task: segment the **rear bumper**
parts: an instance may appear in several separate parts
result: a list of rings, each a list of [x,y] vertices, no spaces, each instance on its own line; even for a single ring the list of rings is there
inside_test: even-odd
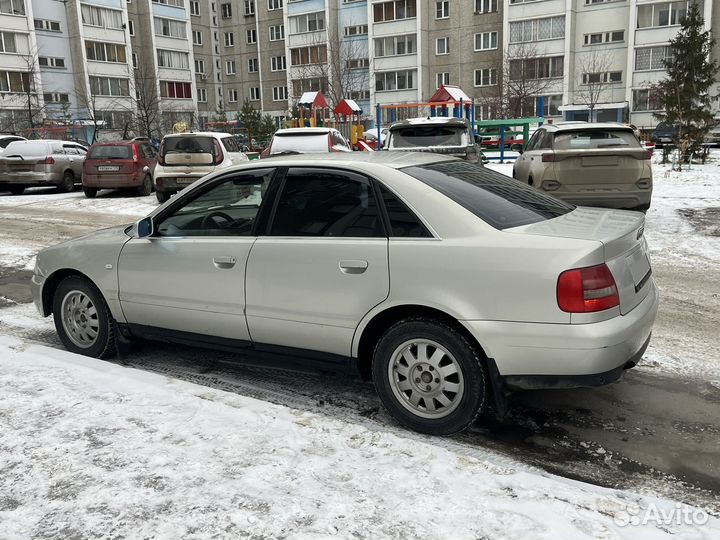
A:
[[[196,181],[210,173],[200,173],[198,174],[185,174],[162,176],[156,176],[154,180],[156,192],[157,191],[174,193],[187,187]]]
[[[50,184],[57,185],[61,183],[62,179],[62,173],[58,172],[8,172],[4,172],[0,178],[0,183],[5,184],[11,184],[33,186]]]
[[[115,174],[93,174],[83,173],[82,182],[83,187],[100,188],[112,188],[135,187],[141,183],[141,176],[136,172],[131,173]]]
[[[645,299],[626,315],[620,315],[601,322],[582,324],[545,324],[485,321],[462,321],[483,347],[487,355],[494,360],[499,375],[512,389],[529,388],[551,388],[581,386],[593,386],[610,383],[617,379],[625,368],[637,362],[647,346],[659,304],[659,297],[656,285],[652,279],[649,284],[651,288]]]

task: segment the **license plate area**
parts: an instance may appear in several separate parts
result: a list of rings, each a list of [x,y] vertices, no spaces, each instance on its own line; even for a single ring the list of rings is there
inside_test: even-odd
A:
[[[625,260],[634,282],[636,293],[645,285],[651,274],[651,266],[643,245],[641,244],[635,248],[632,252],[627,255]]]
[[[96,169],[100,172],[115,172],[119,171],[119,166],[117,165],[101,165]]]
[[[198,178],[189,177],[191,178],[181,177],[177,177],[176,180],[176,184],[179,185],[188,185],[194,182]]]
[[[584,167],[609,166],[617,166],[619,162],[618,156],[583,156],[581,159],[581,165]]]

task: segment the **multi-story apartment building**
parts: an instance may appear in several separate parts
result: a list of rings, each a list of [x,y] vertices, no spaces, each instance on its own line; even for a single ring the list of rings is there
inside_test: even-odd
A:
[[[588,119],[628,121],[647,128],[656,124],[650,87],[665,75],[662,63],[690,0],[145,0],[1,0],[0,11],[0,129],[10,130],[47,119],[93,119],[119,130],[140,119],[154,120],[165,132],[178,122],[202,126],[211,121],[234,120],[245,101],[276,118],[278,125],[305,91],[322,90],[331,106],[343,98],[355,99],[368,117],[374,117],[374,104],[424,102],[443,84],[459,85],[475,102],[477,118],[542,114],[558,120]],[[720,7],[712,0],[700,0],[708,29],[720,27]],[[720,60],[720,41],[712,55]]]

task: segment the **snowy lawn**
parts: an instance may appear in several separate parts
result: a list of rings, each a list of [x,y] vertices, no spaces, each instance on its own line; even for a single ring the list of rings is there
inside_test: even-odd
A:
[[[107,363],[40,346],[29,346],[12,337],[0,337],[0,514],[0,539],[9,540],[35,538],[286,538],[290,539],[351,538],[553,539],[616,538],[641,539],[662,538],[707,539],[720,537],[720,520],[674,503],[591,486],[547,475],[501,458],[489,458],[482,450],[458,452],[434,445],[434,439],[379,431]]]

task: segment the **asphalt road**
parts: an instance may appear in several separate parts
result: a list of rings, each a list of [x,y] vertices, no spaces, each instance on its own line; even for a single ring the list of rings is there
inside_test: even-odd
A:
[[[620,381],[604,388],[526,392],[515,396],[510,415],[500,422],[485,418],[472,429],[447,441],[447,444],[481,446],[560,475],[605,486],[623,488],[675,499],[720,512],[720,379],[643,364],[627,373]],[[371,385],[339,374],[279,370],[253,366],[253,359],[230,354],[202,353],[183,347],[144,343],[112,361],[297,408],[364,423],[377,429],[394,429],[393,421],[384,413]],[[683,352],[701,354],[720,363],[720,306],[718,302],[720,267],[697,276],[692,268],[668,267],[655,263],[654,271],[663,299],[652,342],[657,349],[672,350],[681,361]],[[129,218],[69,209],[48,213],[46,209],[27,205],[0,209],[0,247],[4,241],[37,249],[102,227],[129,222]],[[0,331],[61,348],[51,326],[17,327],[3,320],[3,309],[12,309],[15,303],[29,303],[29,271],[0,265],[0,315]],[[708,226],[706,235],[717,231]]]

